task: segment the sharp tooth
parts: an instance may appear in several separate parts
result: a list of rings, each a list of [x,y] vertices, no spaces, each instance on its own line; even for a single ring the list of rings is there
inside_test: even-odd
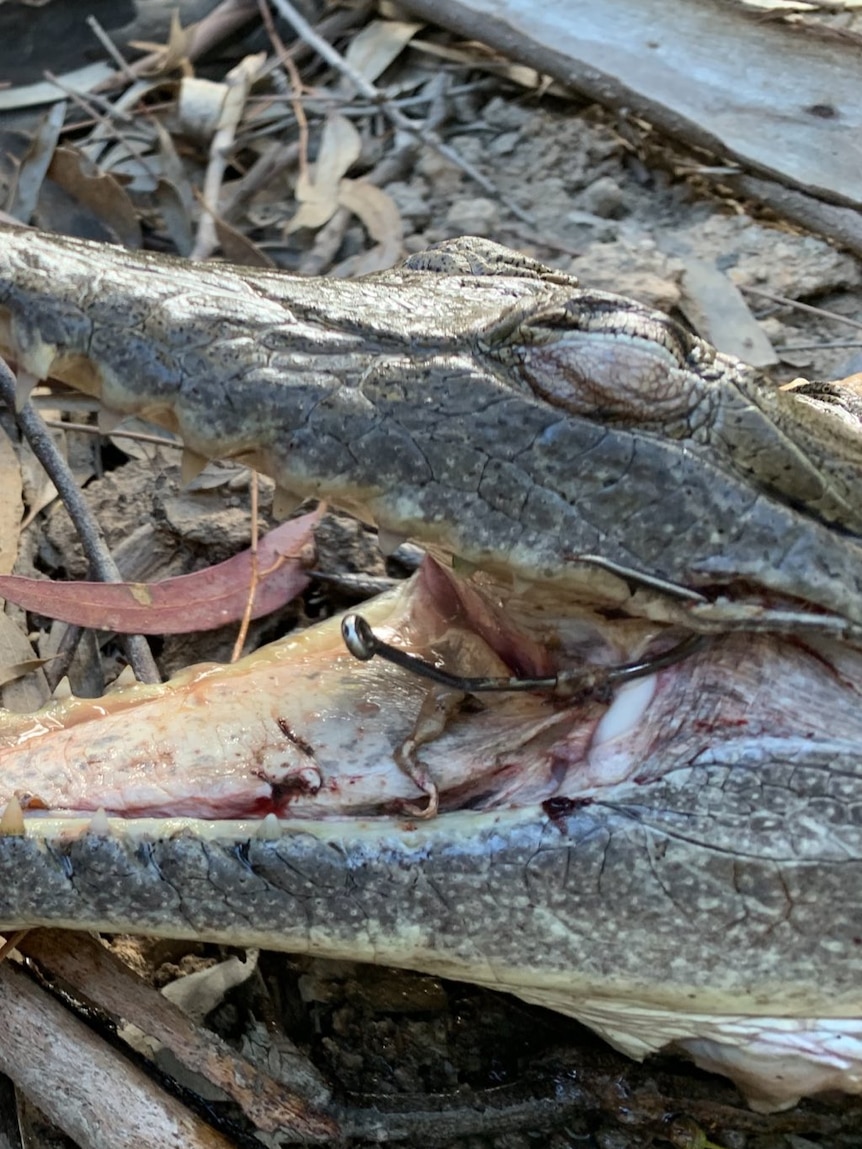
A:
[[[18,348],[16,355],[18,366],[40,380],[48,380],[57,352],[57,345],[48,343],[37,336],[32,341],[28,338],[27,342],[28,346]]]
[[[278,818],[274,813],[270,812],[263,819],[257,831],[257,835],[261,840],[270,841],[275,841],[280,839],[282,835],[281,825]]]
[[[0,819],[0,836],[26,836],[26,828],[22,809],[18,798],[13,796],[8,802]]]
[[[378,529],[378,542],[379,548],[382,554],[387,557],[391,555],[402,545],[406,542],[408,536],[402,533],[380,526]]]
[[[279,520],[288,518],[304,499],[301,495],[283,486],[276,486],[273,496],[272,511],[273,517]]]
[[[97,425],[101,435],[108,436],[112,434],[123,420],[125,416],[120,413],[101,406],[100,407],[97,414]]]
[[[181,463],[181,482],[183,486],[187,486],[195,480],[201,473],[207,465],[208,460],[203,456],[189,448],[185,447],[182,452]]]
[[[610,706],[597,724],[591,744],[591,749],[595,750],[607,743],[626,734],[638,724],[646,711],[655,693],[657,678],[655,674],[625,683],[618,689]]]
[[[108,837],[112,834],[108,818],[104,807],[100,807],[90,820],[87,831],[88,833],[98,837]]]
[[[106,693],[113,693],[138,684],[134,671],[128,664],[107,688]]]
[[[70,682],[68,676],[63,676],[56,685],[51,696],[53,700],[66,700],[74,697]]]
[[[40,377],[29,371],[19,367],[16,377],[16,396],[15,400],[16,408],[16,412],[20,412],[22,408],[26,405],[34,388],[40,380]]]

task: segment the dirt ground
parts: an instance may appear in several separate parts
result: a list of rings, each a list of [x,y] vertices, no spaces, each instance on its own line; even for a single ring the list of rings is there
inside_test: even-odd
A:
[[[628,295],[711,326],[730,296],[746,313],[742,332],[758,330],[774,351],[774,380],[841,378],[862,370],[859,260],[707,184],[700,171],[705,161],[655,136],[644,121],[586,104],[573,93],[514,83],[504,65],[437,29],[423,29],[415,39],[461,52],[462,63],[406,47],[376,82],[403,103],[405,114],[432,120],[443,141],[496,186],[495,195],[428,144],[397,132],[380,112],[350,96],[309,52],[299,58],[312,162],[323,147],[323,115],[334,107],[355,127],[360,152],[347,169],[352,180],[369,175],[387,198],[361,216],[341,205],[322,223],[292,230],[302,141],[294,109],[274,78],[239,127],[222,190],[233,192],[268,148],[285,147],[287,160],[231,214],[223,245],[292,270],[347,273],[371,255],[411,253],[447,237],[471,233],[490,237],[578,275],[584,284]],[[862,1146],[862,1105],[846,1099],[807,1102],[789,1113],[765,1118],[750,1112],[732,1086],[669,1056],[634,1066],[574,1022],[502,996],[414,974],[266,953],[248,978],[216,1004],[206,1023],[273,1068],[282,1041],[291,1040],[349,1105],[379,1110],[381,1126],[410,1146],[441,1145],[474,1149],[640,1149],[670,1145],[685,1149],[801,1149]],[[250,543],[248,475],[236,468],[212,467],[189,489],[181,487],[177,451],[66,431],[67,452],[128,578],[160,578],[217,563]],[[172,137],[178,170],[156,149],[193,229],[201,212],[184,187],[200,187],[208,166],[208,141],[178,127],[176,72],[144,95],[135,115],[148,124],[160,115]],[[54,501],[20,537],[18,572],[83,578],[86,566],[65,511]],[[319,566],[324,571],[404,576],[408,567],[382,561],[371,530],[334,516],[322,535]],[[119,191],[104,210],[85,196],[76,199],[50,171],[30,215],[33,222],[88,235],[113,232]],[[118,186],[134,207],[147,246],[176,251],[184,225],[164,222],[171,197],[148,183],[132,162],[116,163]],[[225,957],[215,947],[117,941],[117,949],[157,984]],[[253,625],[251,641],[260,642],[344,607],[351,593],[320,582],[278,615]],[[164,674],[196,660],[229,658],[235,629],[164,639],[154,644]],[[115,643],[89,641],[70,672],[76,693],[97,693],[122,663]],[[196,72],[218,82],[243,57],[270,45],[260,21],[195,64]],[[23,156],[45,109],[3,112],[7,185],[10,156]],[[52,64],[51,42],[30,23],[22,85],[47,68],[76,67],[76,56]],[[214,1099],[205,1104],[238,1145],[261,1144],[229,1105]],[[71,104],[60,144],[83,149],[95,132],[90,115]],[[9,610],[24,623],[40,654],[53,648],[48,622]],[[726,283],[693,296],[692,273],[703,265],[722,273]],[[94,413],[46,396],[40,403],[64,419],[91,420]],[[343,50],[374,17],[371,12],[348,20],[334,40]],[[0,51],[0,75],[21,59],[20,26]],[[28,21],[50,21],[59,4],[26,10]],[[264,482],[261,527],[271,526],[271,490]],[[31,468],[24,498],[33,504],[42,485]],[[105,152],[92,149],[105,171]],[[141,148],[155,148],[145,131]]]

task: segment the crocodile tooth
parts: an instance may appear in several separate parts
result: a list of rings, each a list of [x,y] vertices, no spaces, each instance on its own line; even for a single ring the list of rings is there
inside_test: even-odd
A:
[[[126,665],[120,673],[108,687],[105,693],[110,694],[114,693],[131,686],[137,685],[138,681],[134,671],[130,665]]]
[[[121,413],[100,405],[97,415],[97,425],[101,434],[107,436],[113,433],[126,416]]]
[[[19,367],[16,374],[16,395],[15,399],[16,411],[20,411],[28,403],[31,394],[36,385],[40,381],[40,377],[30,371],[24,369]]]
[[[28,338],[25,346],[19,345],[16,349],[15,358],[17,362],[19,375],[31,376],[34,380],[43,380],[49,377],[57,352],[57,345],[49,343],[37,336],[33,338]]]
[[[100,807],[91,819],[87,828],[87,832],[97,837],[109,837],[111,834],[111,827],[104,807]]]
[[[281,825],[276,815],[272,811],[263,818],[257,831],[257,837],[266,841],[274,841],[280,839],[282,835]]]
[[[26,836],[26,828],[22,809],[18,798],[13,795],[9,800],[0,818],[0,836]]]
[[[272,515],[278,520],[287,519],[303,500],[303,496],[288,488],[278,485],[274,489],[272,504]]]
[[[402,533],[380,526],[378,529],[378,543],[380,551],[383,555],[387,557],[391,555],[402,545],[407,541],[408,536]]]
[[[182,449],[181,466],[181,481],[183,486],[187,486],[199,476],[208,463],[208,459],[190,448],[186,447]]]
[[[57,683],[51,695],[52,699],[57,701],[70,699],[74,697],[70,681],[68,676],[64,675]]]

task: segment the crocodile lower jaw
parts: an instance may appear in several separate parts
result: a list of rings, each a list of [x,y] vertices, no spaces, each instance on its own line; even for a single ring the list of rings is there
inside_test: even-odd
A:
[[[697,769],[723,755],[747,772],[780,753],[804,755],[825,740],[839,750],[862,742],[862,717],[853,683],[862,680],[859,654],[811,649],[769,637],[716,639],[700,654],[637,685],[626,698],[569,705],[537,695],[446,700],[415,676],[378,661],[358,663],[345,652],[336,620],[281,641],[230,667],[193,667],[163,687],[135,687],[97,701],[71,700],[31,716],[4,715],[0,722],[1,801],[8,804],[0,843],[0,876],[14,872],[18,837],[28,865],[47,856],[57,858],[45,886],[60,906],[84,863],[96,865],[87,911],[59,908],[40,916],[41,895],[17,912],[7,885],[0,900],[0,926],[46,922],[80,928],[134,929],[374,960],[486,984],[578,1017],[636,1058],[671,1044],[704,1066],[731,1075],[759,1108],[786,1107],[801,1095],[832,1087],[862,1092],[862,1001],[740,970],[740,991],[727,972],[739,959],[704,947],[703,962],[678,971],[673,947],[658,970],[638,906],[619,923],[618,956],[589,916],[605,911],[580,885],[586,909],[573,904],[565,945],[583,928],[583,965],[554,952],[558,912],[542,902],[523,908],[525,878],[508,866],[508,887],[499,889],[499,923],[487,927],[505,950],[527,909],[542,958],[503,954],[496,960],[438,935],[419,904],[397,929],[335,920],[308,933],[242,912],[190,908],[198,893],[174,889],[185,909],[173,911],[160,905],[165,871],[190,851],[216,873],[226,857],[232,867],[226,898],[244,901],[243,883],[281,863],[280,844],[308,840],[337,851],[350,870],[393,850],[404,858],[396,868],[420,876],[428,858],[457,870],[483,864],[482,851],[508,850],[527,860],[560,849],[568,872],[600,834],[627,834],[628,816],[615,814],[643,807],[658,826],[664,811],[654,788],[673,776],[698,787]],[[584,659],[604,665],[638,656],[662,638],[655,623],[556,604],[534,594],[499,611],[492,588],[461,584],[431,565],[407,587],[370,605],[364,613],[380,635],[464,673],[543,672]],[[112,903],[110,875],[142,866],[155,906],[133,897],[121,912]],[[440,733],[417,748],[419,770],[405,771],[402,748],[442,704]],[[711,919],[737,910],[667,901],[667,914],[708,930]],[[734,833],[698,846],[707,862],[741,848]],[[422,821],[429,781],[440,789],[441,815]],[[632,866],[643,865],[642,881],[655,882],[655,858],[632,852]],[[647,918],[655,926],[664,895],[661,876]]]
[[[838,745],[862,739],[856,682],[862,680],[862,656],[847,648],[812,649],[766,636],[726,636],[680,663],[607,692],[567,701],[541,693],[462,695],[379,660],[360,663],[347,652],[337,618],[277,642],[230,666],[200,665],[187,669],[163,686],[136,685],[95,700],[70,698],[29,716],[0,712],[1,803],[15,798],[27,812],[103,812],[124,817],[309,818],[421,815],[430,790],[439,791],[439,810],[491,810],[590,800],[620,784],[647,784],[731,742],[772,743],[801,747],[827,730]],[[459,673],[472,675],[546,674],[574,666],[611,667],[668,647],[661,626],[600,608],[556,602],[538,586],[502,602],[496,585],[455,578],[430,560],[410,583],[368,605],[364,613],[380,637]],[[833,656],[844,661],[834,673],[823,666]]]

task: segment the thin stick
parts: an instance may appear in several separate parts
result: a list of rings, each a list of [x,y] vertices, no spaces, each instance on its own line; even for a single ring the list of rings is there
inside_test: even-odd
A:
[[[747,286],[743,286],[739,289],[745,294],[760,298],[801,311],[841,323],[852,328],[862,330],[862,321],[856,320],[838,313],[821,308],[781,295],[763,289]]]
[[[282,41],[275,26],[268,6],[264,0],[258,0],[264,26],[281,64],[287,71],[291,86],[290,100],[298,130],[298,142],[299,146],[298,159],[300,178],[307,178],[308,168],[308,150],[309,134],[308,121],[301,100],[303,89],[302,81],[295,63]]]
[[[87,558],[96,577],[105,582],[122,582],[122,576],[109,550],[100,526],[92,514],[68,466],[56,446],[41,416],[29,400],[17,412],[17,422],[33,451],[54,484],[75,526]],[[142,636],[130,635],[121,638],[129,663],[141,682],[156,683],[160,681],[160,676],[147,641]],[[0,396],[12,412],[16,411],[16,378],[4,360],[0,359]]]
[[[532,216],[500,192],[496,185],[474,167],[441,139],[437,133],[421,126],[402,114],[384,94],[351,66],[327,41],[320,37],[288,0],[271,0],[280,14],[292,25],[298,36],[317,52],[332,67],[347,78],[361,94],[375,103],[398,129],[415,136],[454,164],[487,192],[499,200],[518,218],[531,225],[535,222]]]
[[[49,688],[53,694],[62,679],[68,673],[84,632],[84,628],[74,624],[67,624],[65,629],[62,633],[55,655],[46,665],[43,669]]]
[[[130,66],[105,31],[95,16],[90,15],[86,18],[86,22],[104,49],[110,56],[119,69],[130,81],[134,82],[138,79]]]
[[[170,449],[183,450],[183,443],[178,440],[168,438],[161,435],[130,430],[117,429],[111,432],[110,438],[123,438],[139,442],[152,444]],[[104,433],[98,426],[55,419],[46,419],[45,423],[48,427],[70,431],[74,431],[95,436],[104,437]]]
[[[258,527],[259,487],[257,471],[252,470],[250,491],[251,497],[251,571],[249,590],[243,616],[231,656],[231,662],[235,662],[240,658],[247,636],[260,577],[258,562]]]
[[[235,138],[236,130],[242,115],[252,84],[260,72],[266,58],[261,54],[247,56],[227,74],[224,84],[226,90],[218,126],[211,140],[209,158],[202,191],[203,208],[200,219],[195,243],[189,257],[193,260],[204,260],[214,251],[217,244],[216,220],[223,178]]]

